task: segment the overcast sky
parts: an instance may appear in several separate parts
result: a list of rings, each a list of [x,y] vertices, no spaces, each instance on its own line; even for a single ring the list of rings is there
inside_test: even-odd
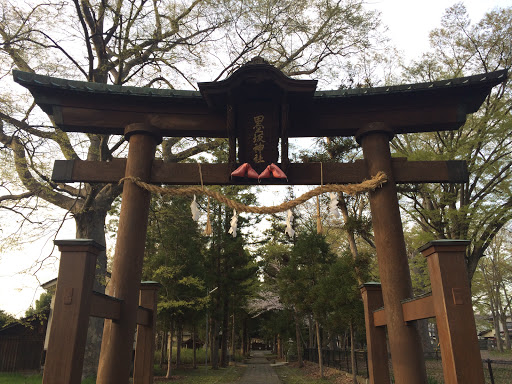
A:
[[[382,21],[389,27],[389,36],[396,47],[402,51],[407,60],[416,58],[429,47],[428,35],[430,31],[440,25],[440,21],[445,9],[456,3],[456,1],[446,0],[370,0],[367,7],[381,10]],[[27,248],[22,252],[0,253],[0,309],[18,316],[23,316],[24,312],[42,292],[38,285],[57,276],[57,264],[38,273],[37,277],[20,272],[30,267],[35,259],[43,257],[51,252],[52,239],[48,239],[36,247]],[[478,21],[484,13],[496,7],[503,7],[512,6],[512,0],[466,0],[464,3],[473,21]],[[69,239],[74,237],[74,224],[72,220],[68,220],[68,224],[58,238]]]
[[[381,11],[382,21],[389,29],[389,35],[392,41],[397,48],[403,51],[406,57],[410,59],[418,57],[429,48],[429,43],[428,36],[430,31],[435,28],[440,26],[440,21],[446,9],[461,1],[447,0],[368,0],[368,7],[376,9]],[[461,2],[463,2],[472,20],[477,22],[487,12],[497,7],[507,7],[512,6],[512,0],[466,0]]]

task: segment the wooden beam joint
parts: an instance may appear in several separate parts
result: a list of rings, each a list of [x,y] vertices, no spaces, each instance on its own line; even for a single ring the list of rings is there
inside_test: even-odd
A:
[[[433,301],[431,292],[427,294],[418,297],[402,301],[403,318],[406,323],[417,320],[436,317]],[[373,312],[374,324],[376,327],[385,326],[387,325],[385,308],[379,308]]]
[[[114,321],[118,321],[121,317],[121,307],[123,300],[94,291],[91,300],[90,316],[94,317],[105,318],[110,319]]]

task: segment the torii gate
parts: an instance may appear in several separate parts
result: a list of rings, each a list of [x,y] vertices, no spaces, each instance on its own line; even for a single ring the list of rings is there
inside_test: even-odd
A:
[[[288,181],[262,180],[262,184],[320,184],[320,164],[292,164],[288,162],[288,137],[355,136],[363,150],[364,160],[348,164],[323,164],[323,183],[356,183],[384,171],[389,182],[369,195],[385,312],[381,311],[379,325],[387,325],[395,382],[399,384],[426,384],[425,366],[419,335],[414,323],[406,322],[402,302],[413,297],[397,196],[396,183],[467,182],[467,171],[464,161],[411,161],[391,158],[389,142],[395,134],[457,129],[464,124],[467,114],[476,112],[493,87],[506,79],[507,71],[501,71],[463,78],[427,83],[375,88],[315,92],[316,81],[291,79],[258,57],[245,65],[224,81],[199,84],[200,92],[127,87],[72,81],[14,71],[15,81],[29,89],[38,105],[51,116],[61,129],[69,131],[124,135],[129,141],[128,159],[115,159],[109,163],[82,161],[56,161],[52,178],[58,182],[116,182],[126,176],[137,177],[149,183],[187,185],[200,183],[200,171],[195,164],[168,164],[154,159],[155,147],[165,137],[229,137],[229,164],[202,164],[202,180],[204,184],[253,184],[247,179],[233,181],[229,175],[240,162],[248,162],[259,171],[260,161],[278,163],[280,142],[280,166],[288,175]],[[107,319],[105,323],[97,384],[128,384],[134,328],[137,322],[137,312],[150,194],[129,181],[124,187],[110,291],[121,304],[121,315],[114,321]],[[252,132],[257,116],[264,116],[264,151],[254,145],[256,138]],[[390,382],[385,353],[386,369],[381,366],[370,373],[372,383]],[[474,363],[475,353],[466,354],[467,362]],[[53,377],[43,382],[53,384],[63,382]],[[474,383],[483,383],[483,374],[477,374]],[[380,354],[370,355],[369,359],[379,359]],[[369,344],[376,343],[368,336]]]

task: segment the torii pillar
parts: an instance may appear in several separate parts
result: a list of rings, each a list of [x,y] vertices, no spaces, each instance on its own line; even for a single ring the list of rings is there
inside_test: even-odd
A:
[[[139,294],[148,218],[150,199],[150,192],[136,186],[133,182],[127,181],[123,187],[123,193],[111,282],[109,283],[110,295],[123,300],[119,321],[105,320],[97,379],[96,384],[125,384],[129,382],[134,336],[137,320],[137,310],[139,303]],[[158,130],[146,124],[129,124],[125,129],[125,136],[129,141],[129,149],[126,167],[125,176],[137,177],[144,181],[150,181],[151,175],[151,170],[157,144],[162,141]]]
[[[373,176],[381,171],[386,173],[388,180],[382,187],[370,193],[370,203],[380,278],[382,283],[382,293],[384,305],[386,309],[387,327],[392,360],[393,371],[396,384],[425,384],[427,380],[423,350],[419,334],[415,323],[409,325],[404,321],[401,301],[412,297],[412,286],[406,251],[397,195],[397,190],[393,172],[389,142],[394,134],[392,129],[384,123],[377,122],[368,124],[357,132],[356,138],[362,147],[369,175]]]

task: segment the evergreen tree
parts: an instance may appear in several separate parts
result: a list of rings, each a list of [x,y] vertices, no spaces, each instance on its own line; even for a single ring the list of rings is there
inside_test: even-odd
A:
[[[253,256],[246,248],[246,236],[242,230],[246,225],[254,223],[258,218],[241,215],[237,217],[237,233],[235,238],[229,232],[233,214],[232,210],[214,201],[210,201],[211,212],[210,217],[213,232],[209,240],[205,253],[206,257],[206,279],[207,285],[210,289],[216,287],[216,291],[212,298],[210,333],[212,337],[211,347],[212,357],[212,367],[216,370],[219,366],[226,366],[228,362],[229,318],[236,310],[245,307],[248,296],[252,295],[254,285],[256,281],[258,268]],[[254,204],[255,198],[253,193],[245,191],[245,187],[233,187],[220,188],[225,195],[245,204]],[[220,360],[218,353],[220,349],[221,353]]]
[[[171,342],[176,330],[182,330],[187,324],[192,330],[207,305],[208,299],[205,295],[203,249],[205,242],[201,235],[197,224],[190,215],[190,199],[178,198],[155,197],[152,201],[148,230],[146,253],[144,264],[143,275],[145,279],[159,282],[162,286],[159,291],[158,314],[160,322],[168,333]],[[169,348],[167,378],[171,376],[171,360],[172,348]],[[182,341],[178,337],[178,351]],[[179,355],[177,361],[179,365]]]
[[[282,268],[279,282],[281,298],[285,304],[292,305],[297,312],[303,314],[312,314],[315,322],[319,359],[320,373],[323,378],[323,368],[321,351],[320,324],[322,317],[322,308],[316,304],[318,291],[322,281],[328,273],[331,266],[336,261],[336,256],[330,249],[325,237],[313,231],[308,231],[300,233],[290,255],[290,260],[286,266]]]

